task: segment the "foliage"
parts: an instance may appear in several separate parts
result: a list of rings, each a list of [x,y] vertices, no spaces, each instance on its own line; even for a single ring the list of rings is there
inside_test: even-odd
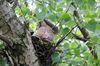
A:
[[[62,35],[64,35],[70,31],[72,27],[76,25],[76,24],[73,18],[73,10],[75,9],[71,4],[72,1],[77,5],[77,9],[79,13],[80,17],[80,18],[83,22],[82,23],[82,27],[84,27],[89,33],[90,40],[86,42],[83,42],[74,38],[72,34],[69,34],[64,40],[58,47],[57,49],[58,49],[62,52],[57,52],[52,55],[52,60],[53,60],[52,64],[56,64],[56,66],[100,66],[100,62],[99,64],[100,58],[100,5],[99,0],[32,0],[27,0],[28,6],[26,5],[24,0],[19,0],[20,5],[23,12],[23,14],[21,11],[19,7],[17,6],[15,11],[17,16],[22,23],[24,20],[23,16],[24,14],[26,21],[30,23],[30,31],[34,31],[36,26],[36,22],[37,22],[46,18],[52,21],[53,23],[58,24],[59,24],[59,31],[58,35],[55,36],[55,38],[54,42],[58,42],[56,41],[61,38]],[[98,58],[96,60],[91,53],[90,49],[89,51],[89,46],[94,48]],[[76,27],[75,30],[76,34],[81,35],[80,30],[79,31]]]

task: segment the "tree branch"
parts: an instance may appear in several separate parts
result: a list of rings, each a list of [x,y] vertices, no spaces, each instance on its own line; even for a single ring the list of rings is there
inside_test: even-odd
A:
[[[54,52],[56,48],[68,35],[75,29],[73,28],[77,27],[77,25],[73,27],[69,32],[64,35],[56,42],[54,48],[53,46],[53,50]]]

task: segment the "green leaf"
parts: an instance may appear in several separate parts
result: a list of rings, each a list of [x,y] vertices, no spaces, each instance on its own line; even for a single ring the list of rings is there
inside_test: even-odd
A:
[[[53,62],[53,64],[59,62],[60,60],[60,58],[59,53],[53,53],[51,57]]]
[[[96,30],[100,31],[100,23],[98,23],[96,29]]]
[[[91,37],[90,41],[91,39],[91,43],[92,41],[95,45],[97,43],[100,43],[100,36],[98,35],[91,35],[90,39]]]
[[[79,46],[75,43],[71,43],[70,46],[72,49],[77,48]]]
[[[61,16],[59,20],[60,21],[65,21],[66,22],[70,20],[69,14],[65,12],[61,15]]]
[[[66,28],[62,28],[61,31],[61,32],[63,35],[69,32],[69,28],[65,27]]]
[[[89,30],[93,32],[96,30],[96,26],[97,24],[95,20],[93,19],[91,20],[87,23],[85,27]]]
[[[57,14],[54,13],[50,13],[48,16],[48,18],[52,20],[53,21],[57,20],[58,18]]]
[[[47,13],[47,11],[45,7],[38,7],[37,9],[36,7],[35,13],[37,18],[40,20],[44,19]]]
[[[72,27],[76,25],[74,21],[71,20],[67,22],[67,26],[70,27]]]
[[[98,58],[99,61],[100,59],[100,44],[99,44],[97,45],[96,46],[96,50]]]
[[[74,48],[75,56],[80,56],[80,48],[76,48],[75,50]]]
[[[57,66],[67,66],[69,65],[65,63],[61,63]]]

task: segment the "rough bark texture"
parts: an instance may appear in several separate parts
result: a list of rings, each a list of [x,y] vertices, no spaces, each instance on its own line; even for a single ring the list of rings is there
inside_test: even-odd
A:
[[[38,60],[36,56],[35,57],[35,52],[34,48],[32,44],[31,37],[30,33],[27,27],[23,27],[26,26],[21,24],[21,23],[16,16],[14,10],[11,8],[6,0],[0,0],[0,40],[4,41],[5,43],[4,42],[5,46],[5,49],[3,50],[5,55],[3,56],[6,56],[9,63],[8,62],[9,66],[39,66]]]

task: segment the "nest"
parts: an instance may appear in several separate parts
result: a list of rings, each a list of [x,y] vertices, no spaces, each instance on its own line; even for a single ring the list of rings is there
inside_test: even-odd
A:
[[[36,52],[36,55],[38,58],[41,66],[51,66],[52,63],[51,56],[52,53],[54,52],[50,51],[53,47],[53,45],[49,42],[48,42],[41,40],[38,38],[34,36],[32,36],[32,42]]]

